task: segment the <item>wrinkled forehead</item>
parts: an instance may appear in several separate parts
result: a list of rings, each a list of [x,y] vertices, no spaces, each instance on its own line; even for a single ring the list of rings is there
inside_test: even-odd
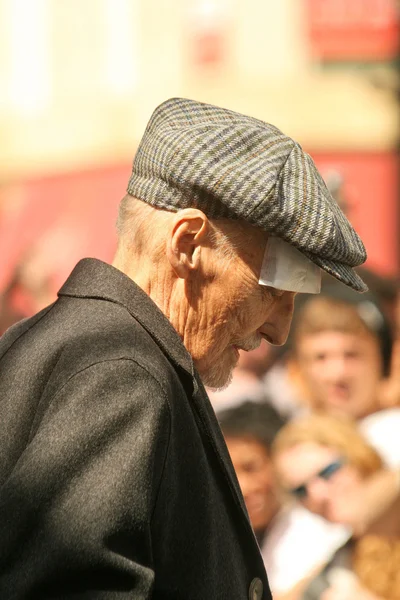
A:
[[[321,289],[321,269],[307,258],[298,250],[293,246],[278,237],[269,237],[267,243],[263,259],[259,281],[260,285],[267,286],[286,291],[318,294]]]

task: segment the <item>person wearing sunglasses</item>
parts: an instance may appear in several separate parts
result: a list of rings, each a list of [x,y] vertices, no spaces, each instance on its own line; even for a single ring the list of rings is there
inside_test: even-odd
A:
[[[353,529],[348,539],[317,572],[305,580],[303,588],[297,598],[303,600],[390,600],[400,598],[400,578],[398,574],[400,563],[400,516],[399,473],[387,470],[378,452],[366,441],[353,422],[346,418],[316,414],[293,421],[281,429],[273,444],[272,455],[278,482],[285,495],[320,517],[332,523],[340,523]]]
[[[251,524],[260,547],[274,600],[286,600],[295,596],[298,583],[306,573],[319,564],[321,556],[318,552],[318,562],[312,550],[313,547],[320,546],[331,526],[321,522],[301,506],[288,506],[282,501],[275,478],[271,455],[271,447],[276,436],[286,422],[270,403],[268,397],[255,401],[245,399],[242,403],[218,412],[217,415],[245,502]],[[336,548],[343,540],[342,527],[333,525],[334,530],[328,541]],[[307,533],[307,540],[312,552],[297,550],[303,542],[305,529]]]
[[[314,475],[308,480],[294,488],[287,490],[291,495],[298,499],[302,500],[306,499],[309,495],[308,486],[314,482],[315,480],[320,481],[329,481],[337,472],[341,470],[345,463],[345,459],[340,457],[335,460],[330,461],[326,466],[321,469]]]

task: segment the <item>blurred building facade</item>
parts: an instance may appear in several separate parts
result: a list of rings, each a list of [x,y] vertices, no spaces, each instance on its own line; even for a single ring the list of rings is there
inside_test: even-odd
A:
[[[110,259],[115,241],[113,226],[118,200],[123,196],[133,155],[154,106],[171,96],[183,96],[218,104],[270,121],[298,140],[315,159],[328,183],[347,209],[348,214],[366,243],[370,267],[384,275],[399,275],[399,171],[398,154],[400,125],[399,98],[399,3],[395,0],[229,0],[80,0],[0,0],[0,291],[8,286],[18,266],[34,253],[48,257],[38,263],[51,273],[50,287],[54,289],[80,255],[89,254]]]

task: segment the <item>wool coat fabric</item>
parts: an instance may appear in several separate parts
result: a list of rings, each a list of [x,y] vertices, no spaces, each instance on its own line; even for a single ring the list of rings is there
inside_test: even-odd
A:
[[[266,600],[270,598],[267,577],[236,478],[216,417],[189,355],[173,327],[149,297],[135,283],[114,267],[93,259],[85,259],[76,266],[53,305],[8,330],[0,340],[0,600],[16,599],[187,600]]]

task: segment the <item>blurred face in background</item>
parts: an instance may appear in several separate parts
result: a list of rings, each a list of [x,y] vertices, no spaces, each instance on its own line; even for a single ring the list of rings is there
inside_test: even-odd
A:
[[[378,409],[378,389],[382,376],[382,362],[379,343],[375,337],[367,333],[362,334],[344,333],[336,331],[324,331],[306,335],[297,340],[295,361],[301,378],[304,382],[306,391],[310,398],[314,407],[323,409],[332,414],[348,416],[355,419],[362,418]]]
[[[277,498],[275,480],[271,460],[268,452],[264,445],[254,438],[246,437],[231,437],[227,436],[226,441],[244,498],[252,526],[256,533],[264,531],[280,508]]]
[[[294,498],[312,512],[333,521],[333,517],[336,500],[344,495],[354,493],[362,484],[362,478],[355,467],[347,463],[343,456],[335,449],[312,442],[304,442],[278,452],[275,458],[275,465],[277,478],[281,487]]]

